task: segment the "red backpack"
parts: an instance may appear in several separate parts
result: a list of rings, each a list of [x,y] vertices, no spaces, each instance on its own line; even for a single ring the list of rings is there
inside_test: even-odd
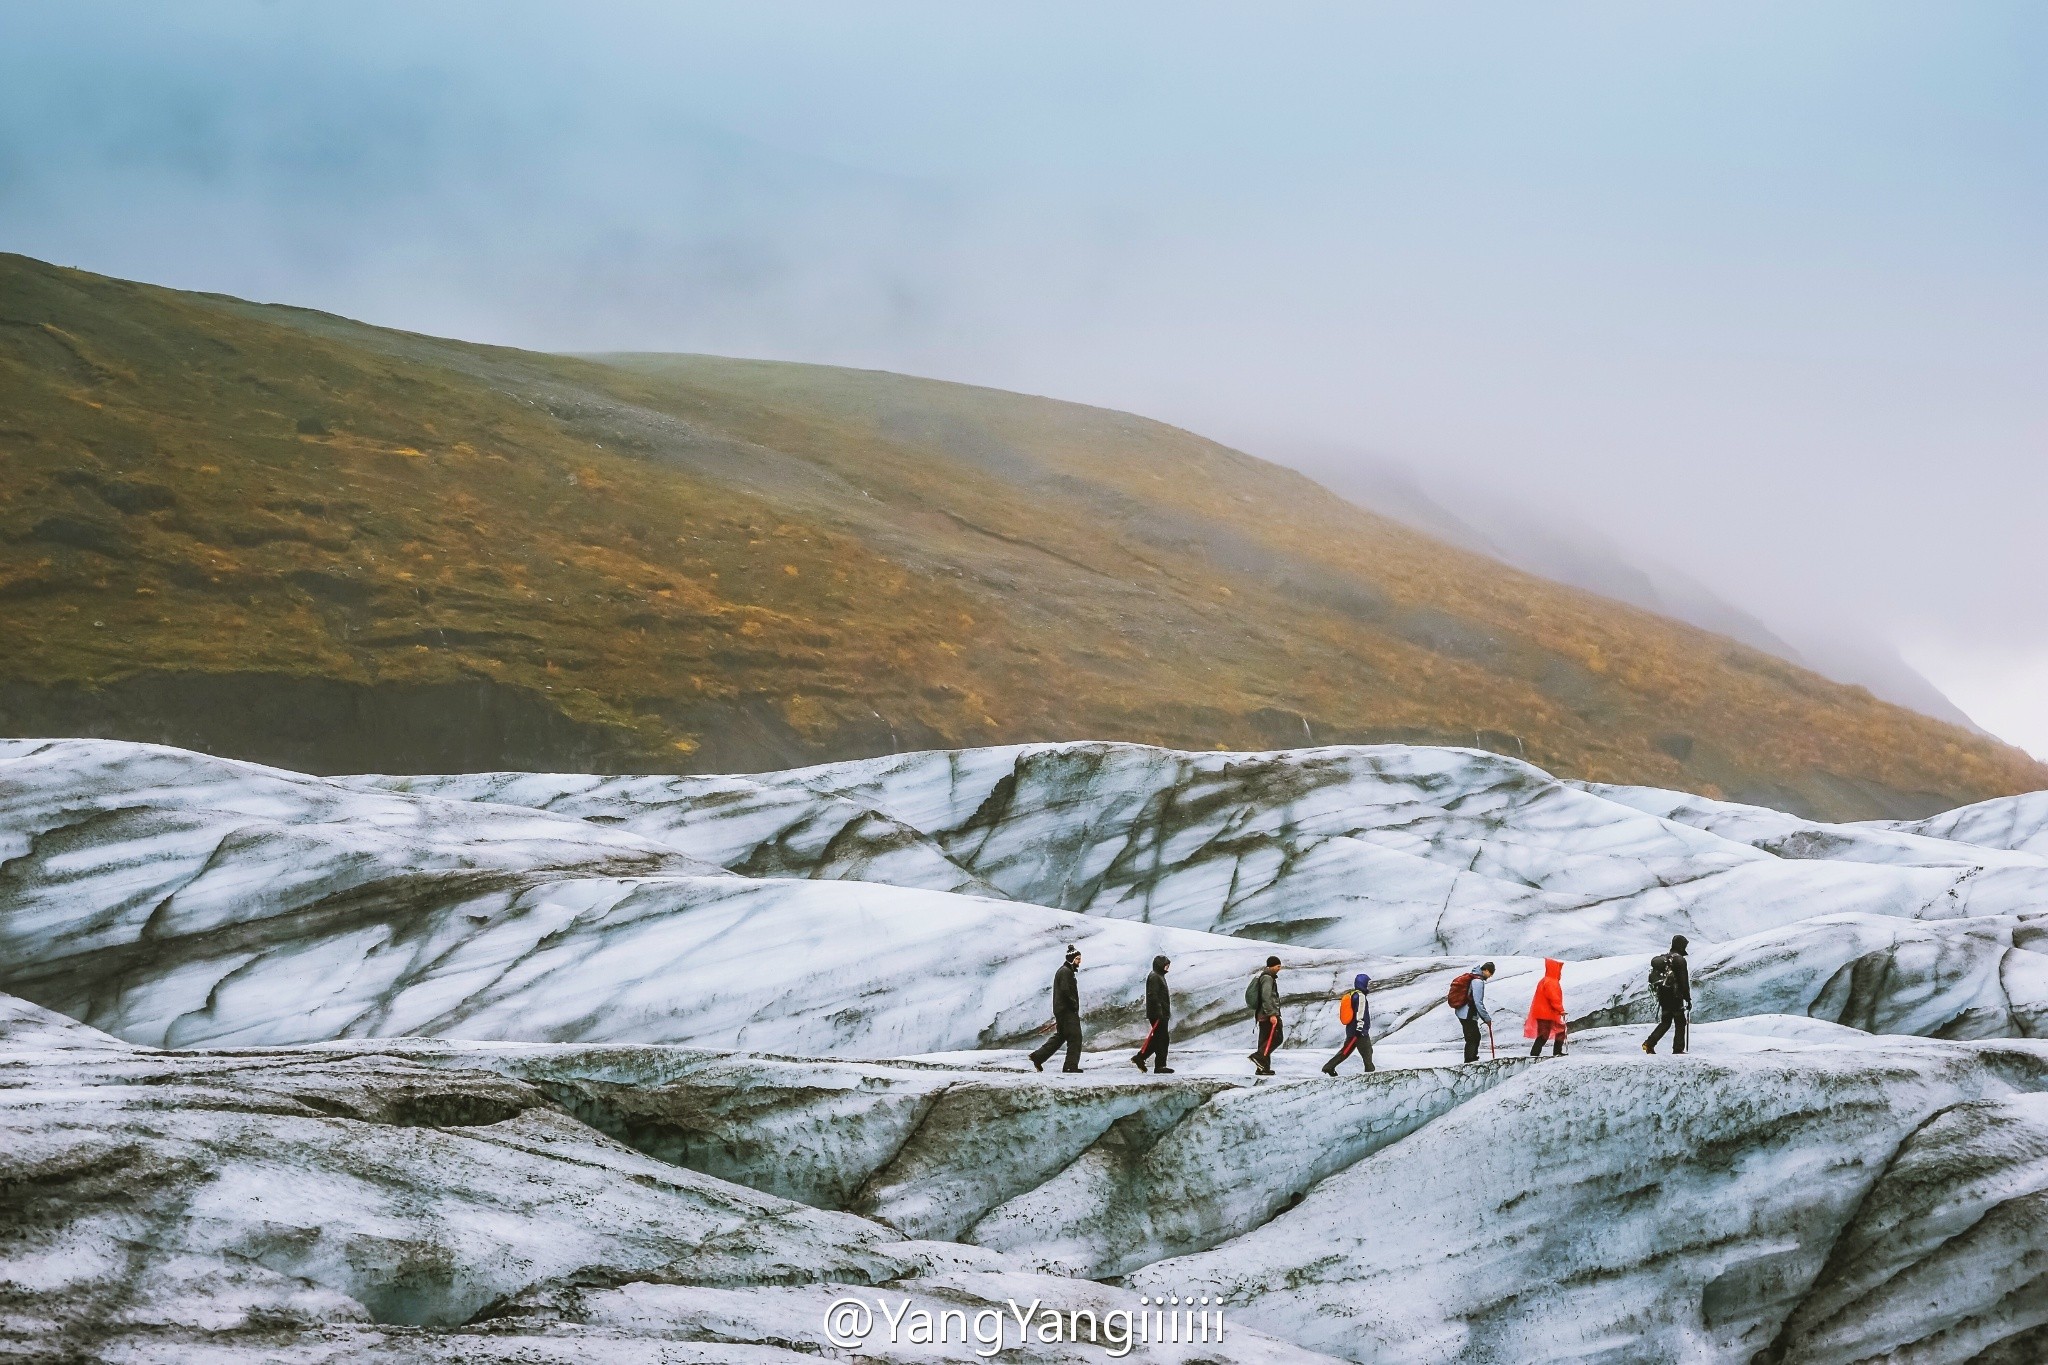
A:
[[[1470,1002],[1471,996],[1470,984],[1475,974],[1471,972],[1458,973],[1452,980],[1447,991],[1447,1002],[1453,1010],[1462,1008]]]

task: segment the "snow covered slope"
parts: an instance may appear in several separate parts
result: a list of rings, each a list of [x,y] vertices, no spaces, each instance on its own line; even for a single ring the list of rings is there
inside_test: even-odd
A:
[[[807,1361],[832,1348],[824,1314],[835,1300],[856,1295],[899,1312],[991,1311],[980,1331],[1006,1326],[1010,1360],[1101,1360],[1101,1345],[1024,1343],[1009,1303],[1132,1313],[1134,1294],[1023,1270],[1016,1261],[972,1246],[910,1240],[871,1220],[805,1206],[641,1154],[577,1122],[532,1085],[477,1067],[433,1067],[374,1053],[165,1054],[103,1047],[82,1029],[79,1044],[0,1031],[0,1177],[8,1216],[0,1219],[0,1359],[318,1363],[354,1359],[594,1363]],[[1281,1363],[1326,1359],[1232,1323],[1229,1359]],[[1171,1346],[1127,1357],[1168,1362],[1217,1358],[1198,1349]],[[962,1358],[912,1347],[874,1352],[881,1360]],[[0,1020],[23,1012],[0,999]]]
[[[1993,799],[1917,821],[1907,822],[1875,822],[1868,826],[1993,849],[2014,851],[2048,857],[2048,792],[2034,792],[2017,796]]]
[[[739,871],[832,878],[850,876],[936,890],[968,889],[1071,911],[1313,946],[1392,955],[1523,953],[1581,958],[1661,950],[1673,932],[1721,941],[1827,914],[1857,911],[1920,919],[2007,914],[2048,904],[2048,858],[1856,826],[1820,826],[1778,813],[1678,794],[1564,783],[1521,761],[1482,751],[1391,746],[1340,747],[1260,754],[1191,754],[1126,745],[1078,743],[915,754],[736,779],[486,775],[368,779],[365,784],[407,792],[529,805],[633,831]]]
[[[822,1313],[849,1291],[977,1310],[1015,1296],[1104,1312],[1156,1295],[1224,1295],[1234,1317],[1228,1346],[1169,1347],[1139,1359],[2021,1361],[2048,1349],[2041,1229],[2047,1220],[2048,862],[2032,844],[2030,797],[1903,826],[1827,824],[1677,793],[1567,783],[1495,754],[1388,746],[1212,756],[1092,743],[928,754],[729,779],[514,775],[323,780],[146,745],[0,742],[0,991],[0,1113],[0,1359],[55,1340],[80,1359],[783,1360],[833,1352]],[[1647,959],[1677,931],[1693,937],[1694,1056],[1643,1058]],[[1084,1075],[1035,1074],[1022,1056],[1046,1018],[1048,977],[1069,942],[1083,950]],[[1378,1074],[1318,1073],[1340,1030],[1331,1001],[1356,970],[1370,971]],[[1531,1063],[1518,1025],[1546,955],[1562,957],[1573,1055]],[[1491,957],[1498,1059],[1463,1066],[1445,982]],[[1267,1080],[1250,1076],[1244,981],[1277,953],[1289,1041]],[[1173,958],[1173,1077],[1134,1070],[1145,971],[1156,953]],[[1099,1360],[1100,1348],[1033,1339],[1005,1359]],[[885,1360],[963,1358],[916,1345],[867,1351]]]
[[[1285,945],[1290,1025],[1304,1041],[1334,1038],[1329,998],[1359,968],[1380,979],[1374,1032],[1411,1041],[1454,1036],[1441,1005],[1444,978],[1485,955],[1501,962],[1494,998],[1520,1010],[1547,954],[1573,961],[1566,998],[1583,1024],[1637,1022],[1653,1014],[1643,964],[1676,931],[1692,936],[1699,1019],[1794,1011],[1874,1030],[1956,1038],[2048,1032],[2048,859],[1865,826],[1828,826],[1669,792],[1573,786],[1491,753],[1382,746],[1249,755],[1195,755],[1109,744],[925,754],[746,778],[607,778],[522,775],[328,781],[141,745],[23,741],[0,746],[0,987],[148,1045],[275,1044],[398,1034],[557,1041],[664,1042],[876,1058],[1025,1044],[1046,1017],[1045,985],[1065,943],[1084,948],[1083,1003],[1097,1044],[1123,1045],[1143,1032],[1141,978],[1155,953],[1172,955],[1182,1037],[1243,1027],[1242,983],[1273,946]]]
[[[2026,1360],[2048,1330],[2037,1261],[2048,1176],[2048,1044],[1877,1041],[1808,1021],[1763,1019],[1702,1029],[1699,1058],[1653,1061],[1632,1054],[1635,1035],[1585,1034],[1568,1060],[1390,1070],[1369,1078],[1039,1077],[951,1064],[806,1061],[672,1048],[408,1041],[255,1052],[159,1053],[0,1034],[0,1173],[14,1216],[0,1222],[0,1349],[116,1360],[748,1361],[816,1358],[827,1306],[851,1294],[973,1312],[1033,1301],[1103,1314],[1166,1295],[1221,1295],[1232,1318],[1226,1346],[1136,1351],[1139,1360]],[[1102,1348],[1015,1338],[1005,1360],[1099,1360]],[[863,1353],[878,1360],[968,1359],[914,1348]]]
[[[1433,1141],[1401,1143],[1320,1183],[1291,1211],[1211,1252],[1151,1264],[1130,1277],[1141,1291],[1191,1283],[1222,1285],[1251,1322],[1308,1346],[1358,1360],[1961,1360],[2002,1341],[2011,1360],[2031,1359],[2048,1337],[2041,1265],[2048,1145],[2048,1047],[2038,1044],[1945,1045],[1914,1041],[1790,1044],[1739,1052],[1712,1034],[1697,1056],[1661,1066],[1624,1058],[1532,1067],[1516,1085],[1497,1087],[1425,1129]]]

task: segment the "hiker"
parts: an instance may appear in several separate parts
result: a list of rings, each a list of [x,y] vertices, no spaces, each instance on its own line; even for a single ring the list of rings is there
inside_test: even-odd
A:
[[[1067,1054],[1062,1072],[1078,1072],[1082,1069],[1079,1063],[1082,1037],[1078,994],[1077,969],[1083,956],[1077,947],[1068,944],[1063,965],[1056,970],[1052,985],[1053,1035],[1030,1055],[1034,1068],[1043,1072],[1045,1062],[1064,1043]]]
[[[1275,1074],[1271,1065],[1272,1053],[1282,1041],[1283,1034],[1277,978],[1282,966],[1278,956],[1269,956],[1264,968],[1251,979],[1246,989],[1246,1002],[1252,1011],[1257,1032],[1257,1044],[1250,1056],[1256,1067],[1255,1075],[1265,1076]]]
[[[1324,1074],[1334,1076],[1340,1064],[1356,1050],[1362,1058],[1364,1072],[1375,1072],[1369,1028],[1369,1008],[1367,998],[1370,982],[1369,974],[1358,973],[1354,981],[1354,988],[1339,998],[1339,1015],[1345,1029],[1345,1040],[1339,1051],[1322,1066]]]
[[[1686,1053],[1691,1000],[1687,951],[1689,940],[1685,935],[1673,935],[1669,952],[1652,958],[1648,981],[1656,995],[1660,1010],[1660,1022],[1641,1048],[1645,1053],[1654,1054],[1658,1043],[1669,1030],[1672,1034],[1674,1055]]]
[[[1561,987],[1562,960],[1545,958],[1545,976],[1537,985],[1525,1022],[1525,1036],[1534,1039],[1530,1052],[1531,1059],[1538,1058],[1547,1040],[1552,1043],[1553,1056],[1563,1056],[1566,1036],[1566,1020]]]
[[[1490,1027],[1492,1020],[1484,1001],[1485,984],[1495,974],[1495,963],[1487,961],[1473,971],[1459,974],[1451,980],[1446,999],[1461,1023],[1465,1044],[1464,1062],[1471,1063],[1478,1061],[1480,1039],[1480,1022],[1484,1022]]]
[[[1166,979],[1171,960],[1163,954],[1154,958],[1145,989],[1145,1011],[1150,1026],[1146,1038],[1134,1058],[1134,1063],[1141,1072],[1145,1071],[1147,1056],[1153,1058],[1153,1074],[1174,1074],[1167,1063],[1171,1009],[1170,996]]]

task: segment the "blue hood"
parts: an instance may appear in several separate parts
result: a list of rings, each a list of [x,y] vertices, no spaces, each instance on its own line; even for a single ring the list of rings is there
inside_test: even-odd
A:
[[[1355,987],[1359,990],[1364,991],[1369,988],[1370,978],[1368,974],[1360,973],[1355,976]]]

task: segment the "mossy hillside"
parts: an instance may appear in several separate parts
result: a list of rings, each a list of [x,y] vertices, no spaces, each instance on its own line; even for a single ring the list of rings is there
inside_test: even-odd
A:
[[[476,679],[534,696],[619,740],[618,764],[643,767],[766,766],[894,748],[1088,736],[1210,748],[1396,737],[1486,744],[1572,775],[1771,797],[1835,815],[1939,804],[2048,784],[2048,772],[2009,748],[1888,705],[1726,640],[1501,567],[1346,504],[1303,478],[1157,422],[1077,405],[893,375],[701,357],[554,358],[389,332],[314,313],[150,288],[5,257],[0,272],[0,612],[0,683],[101,684],[143,671],[343,679],[374,687]]]

